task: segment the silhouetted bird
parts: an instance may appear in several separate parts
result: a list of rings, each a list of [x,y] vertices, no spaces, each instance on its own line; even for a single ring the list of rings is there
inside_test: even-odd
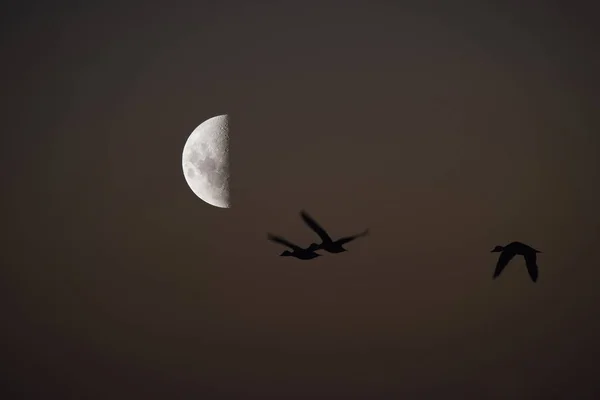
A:
[[[279,256],[289,256],[297,258],[303,260],[309,260],[320,256],[322,255],[314,252],[314,247],[310,247],[305,249],[298,246],[277,235],[268,234],[268,239],[274,242],[281,244],[290,248],[294,251],[284,250]]]
[[[344,237],[334,241],[331,238],[323,228],[311,217],[304,211],[301,211],[301,217],[310,228],[315,231],[322,240],[321,244],[312,243],[309,247],[309,249],[317,250],[321,249],[331,253],[339,253],[347,251],[343,246],[345,244],[357,238],[368,234],[368,229],[361,233],[352,236]]]
[[[493,279],[498,277],[506,266],[515,255],[522,255],[525,260],[527,269],[533,282],[536,282],[538,277],[538,267],[536,263],[537,258],[536,253],[541,253],[541,252],[529,246],[519,242],[513,242],[505,246],[497,246],[490,252],[501,252],[496,267],[493,277]]]

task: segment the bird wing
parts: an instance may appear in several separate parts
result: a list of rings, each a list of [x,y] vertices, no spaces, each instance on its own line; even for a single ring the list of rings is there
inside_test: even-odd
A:
[[[274,242],[281,244],[290,248],[294,250],[300,250],[302,249],[298,246],[288,241],[282,237],[277,235],[274,235],[269,233],[268,235],[268,239]]]
[[[528,245],[521,242],[512,242],[511,244],[517,245],[525,249],[527,249],[531,251],[540,253],[541,252],[532,247]]]
[[[301,216],[304,221],[312,230],[316,232],[321,239],[325,242],[330,242],[332,241],[330,237],[324,229],[310,216],[304,211],[301,211]]]
[[[505,251],[500,254],[494,273],[493,278],[493,279],[497,278],[501,273],[506,266],[515,255],[515,253],[510,253]]]
[[[340,245],[350,242],[357,238],[364,236],[366,236],[369,232],[368,228],[367,230],[364,231],[358,234],[346,237],[343,237],[337,240],[336,242]]]
[[[524,256],[526,262],[526,266],[529,274],[533,282],[536,282],[538,277],[538,267],[536,261],[537,258],[535,253],[531,253]]]

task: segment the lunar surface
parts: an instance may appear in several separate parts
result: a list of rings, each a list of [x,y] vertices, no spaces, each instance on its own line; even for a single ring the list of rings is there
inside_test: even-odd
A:
[[[229,120],[228,115],[221,115],[209,119],[198,126],[189,136],[183,149],[182,164],[184,176],[191,190],[201,199],[211,205],[222,208],[231,208],[229,184],[230,180],[229,159]]]

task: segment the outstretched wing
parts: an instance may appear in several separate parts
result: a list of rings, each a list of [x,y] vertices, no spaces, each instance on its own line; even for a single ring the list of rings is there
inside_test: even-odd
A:
[[[503,251],[500,255],[494,272],[493,279],[497,278],[501,273],[506,266],[514,256],[516,254]]]
[[[301,211],[301,216],[304,221],[312,230],[316,232],[319,237],[325,242],[329,242],[332,240],[331,239],[325,230],[311,217],[304,211]]]
[[[352,241],[356,239],[357,238],[368,235],[369,231],[368,229],[358,234],[352,236],[344,237],[341,238],[336,241],[339,245],[343,245],[344,244]]]
[[[531,253],[524,256],[526,262],[526,266],[529,274],[533,282],[536,282],[538,277],[538,273],[537,258],[535,253]]]
[[[294,250],[299,250],[302,249],[298,246],[288,241],[282,237],[277,235],[274,235],[269,233],[268,235],[268,239],[274,242],[281,244],[290,248]]]

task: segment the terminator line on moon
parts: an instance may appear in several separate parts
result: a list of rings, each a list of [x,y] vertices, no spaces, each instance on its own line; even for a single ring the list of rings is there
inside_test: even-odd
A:
[[[229,146],[229,120],[228,115],[219,115],[205,121],[192,132],[184,145],[182,157],[182,166],[185,179],[194,194],[207,203],[220,208],[231,208],[230,189]]]

